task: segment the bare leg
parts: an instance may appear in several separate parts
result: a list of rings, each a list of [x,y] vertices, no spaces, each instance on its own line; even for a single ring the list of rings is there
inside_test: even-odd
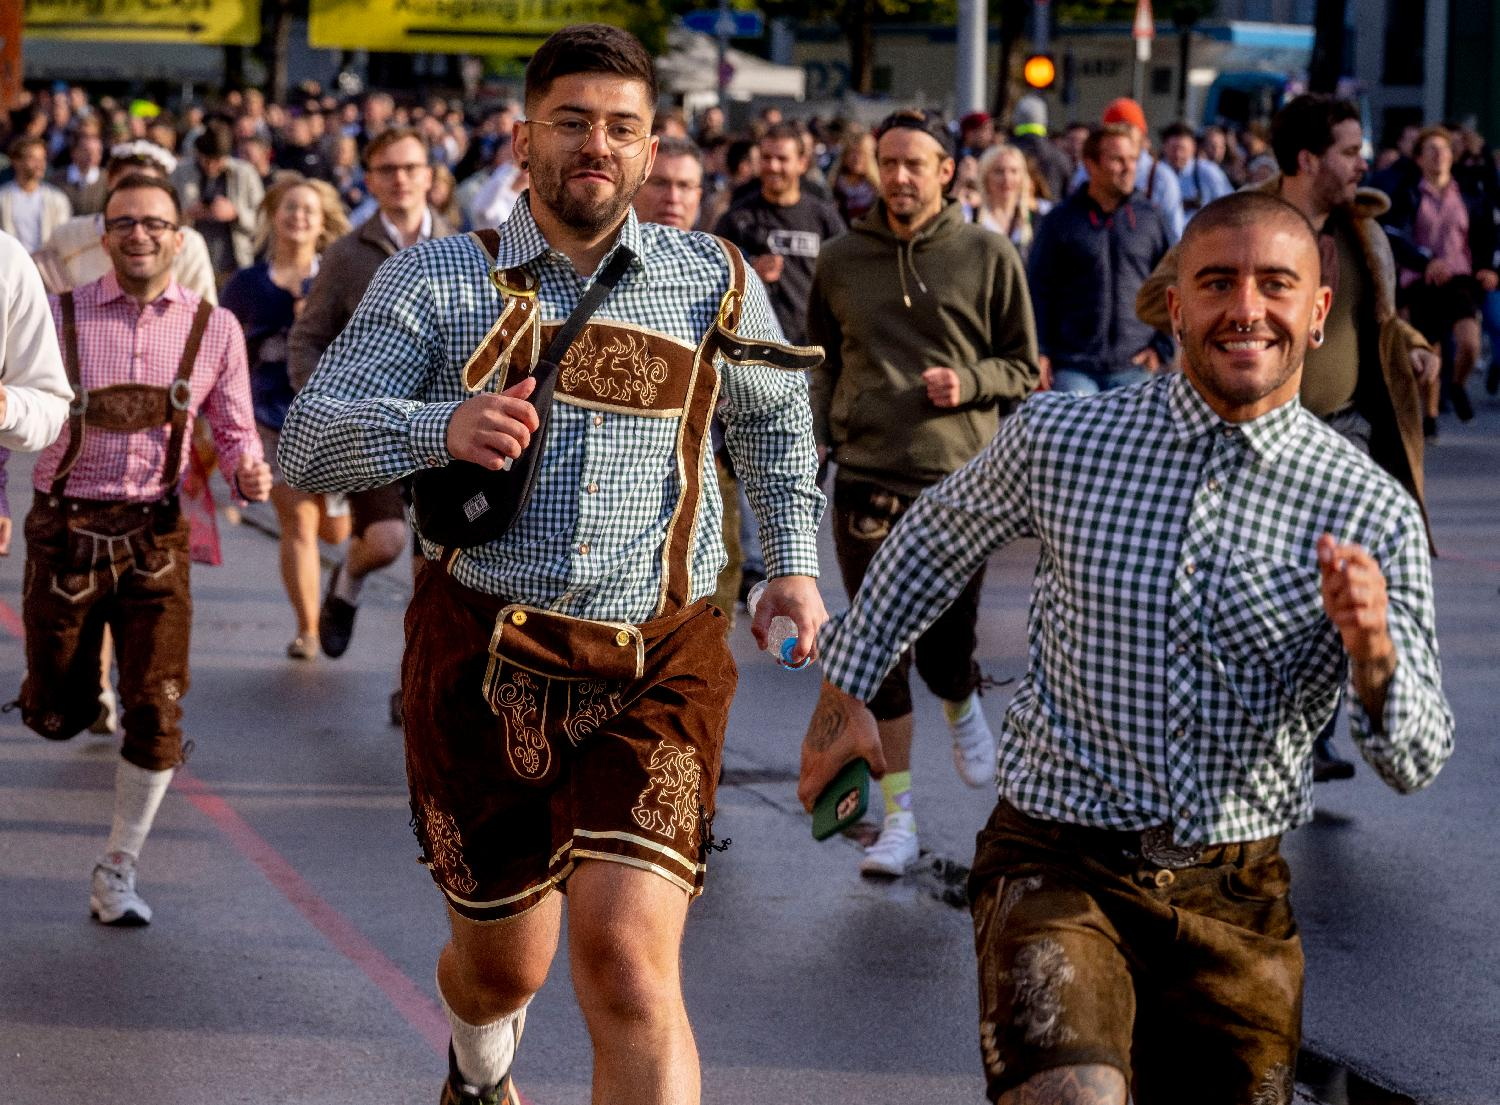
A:
[[[310,638],[316,636],[320,570],[318,547],[318,529],[321,497],[296,490],[281,483],[272,487],[271,500],[277,514],[281,533],[279,549],[282,581],[295,615],[298,635]]]
[[[1001,1095],[996,1105],[1126,1105],[1127,1095],[1124,1075],[1115,1068],[1101,1063],[1060,1067],[1040,1073],[1018,1087]]]
[[[1452,374],[1452,382],[1455,389],[1463,389],[1479,358],[1481,342],[1479,321],[1477,317],[1462,319],[1455,323],[1453,332],[1454,346],[1454,360]]]
[[[409,533],[405,520],[392,519],[373,523],[362,534],[351,539],[344,567],[352,578],[359,579],[395,561],[409,545]]]
[[[700,1094],[699,1062],[681,991],[680,945],[689,899],[682,889],[650,872],[609,861],[584,861],[569,879],[569,927],[572,973],[579,1002],[594,1046],[593,1105],[697,1105]]]

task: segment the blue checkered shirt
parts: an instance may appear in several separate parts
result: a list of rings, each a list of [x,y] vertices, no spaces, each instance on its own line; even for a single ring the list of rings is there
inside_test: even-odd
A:
[[[992,551],[1012,540],[1032,536],[1041,542],[1028,625],[1029,669],[1007,711],[999,746],[999,795],[1034,817],[1124,831],[1167,825],[1178,843],[1191,846],[1255,839],[1289,830],[1311,816],[1310,747],[1337,707],[1348,664],[1338,632],[1323,610],[1315,543],[1324,531],[1370,550],[1387,579],[1389,631],[1399,656],[1381,723],[1374,726],[1355,696],[1348,698],[1354,739],[1371,765],[1390,786],[1405,792],[1428,784],[1452,751],[1453,720],[1441,688],[1426,535],[1416,502],[1374,464],[1293,401],[1249,423],[1222,423],[1184,376],[1171,375],[1089,399],[1052,393],[1028,400],[975,460],[921,496],[880,550],[851,610],[825,627],[819,643],[829,680],[866,701],[901,653],[946,608]]]
[[[445,432],[456,407],[466,398],[461,369],[503,309],[484,252],[469,236],[426,241],[396,254],[381,266],[349,324],[324,354],[317,369],[290,409],[281,436],[279,459],[292,485],[316,492],[353,491],[389,484],[420,469],[449,463]],[[681,488],[675,452],[679,418],[590,411],[560,398],[554,403],[536,486],[525,510],[502,539],[461,552],[450,570],[459,583],[576,617],[639,622],[654,615],[661,585],[660,547]],[[824,500],[815,483],[816,460],[805,374],[721,363],[721,401],[728,448],[759,522],[768,574],[818,575],[816,535]],[[711,237],[639,222],[631,212],[613,249],[629,251],[633,260],[595,316],[653,329],[696,346],[713,324],[730,275],[724,255]],[[547,322],[567,317],[591,283],[544,240],[524,197],[500,231],[496,268],[523,268],[539,279],[539,314]],[[721,538],[722,510],[710,448],[704,448],[700,502],[690,563],[692,599],[711,594],[726,557]],[[753,338],[783,340],[761,282],[749,271],[740,332]],[[486,388],[498,391],[504,374],[497,372]]]

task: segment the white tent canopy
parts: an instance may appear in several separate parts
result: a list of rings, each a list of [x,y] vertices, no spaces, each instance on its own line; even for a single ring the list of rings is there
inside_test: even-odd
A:
[[[665,92],[680,95],[718,91],[718,45],[712,36],[679,27],[671,30],[668,35],[669,51],[657,60],[658,77]],[[805,94],[805,73],[801,67],[775,64],[731,48],[726,52],[726,62],[732,73],[725,93],[730,100],[745,101],[757,97],[777,97],[801,100]]]

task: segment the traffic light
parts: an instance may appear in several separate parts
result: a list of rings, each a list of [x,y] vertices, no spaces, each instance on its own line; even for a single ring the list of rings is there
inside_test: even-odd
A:
[[[1056,79],[1056,65],[1054,57],[1049,53],[1038,53],[1027,56],[1023,65],[1023,79],[1029,88],[1039,91],[1049,89]]]

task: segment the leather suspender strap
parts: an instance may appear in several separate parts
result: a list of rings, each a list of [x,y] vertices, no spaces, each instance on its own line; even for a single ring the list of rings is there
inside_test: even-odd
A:
[[[61,293],[59,297],[63,328],[63,357],[67,377],[74,394],[69,409],[69,442],[56,470],[50,493],[56,497],[63,497],[67,479],[81,454],[85,429],[85,414],[87,406],[87,394],[81,383],[81,367],[76,320],[76,306],[72,290]]]
[[[720,309],[713,329],[710,334],[710,352],[716,352],[733,365],[761,365],[788,371],[809,371],[818,367],[824,359],[824,350],[818,346],[802,346],[746,339],[738,333],[743,307],[746,278],[743,258],[738,248],[724,239],[715,237],[730,264],[731,282],[721,301]]]
[[[163,481],[164,494],[168,496],[175,494],[181,466],[183,442],[191,400],[191,378],[205,331],[214,308],[205,300],[200,300],[185,346],[176,376],[169,390],[170,415],[169,420],[170,430],[164,464]]]

